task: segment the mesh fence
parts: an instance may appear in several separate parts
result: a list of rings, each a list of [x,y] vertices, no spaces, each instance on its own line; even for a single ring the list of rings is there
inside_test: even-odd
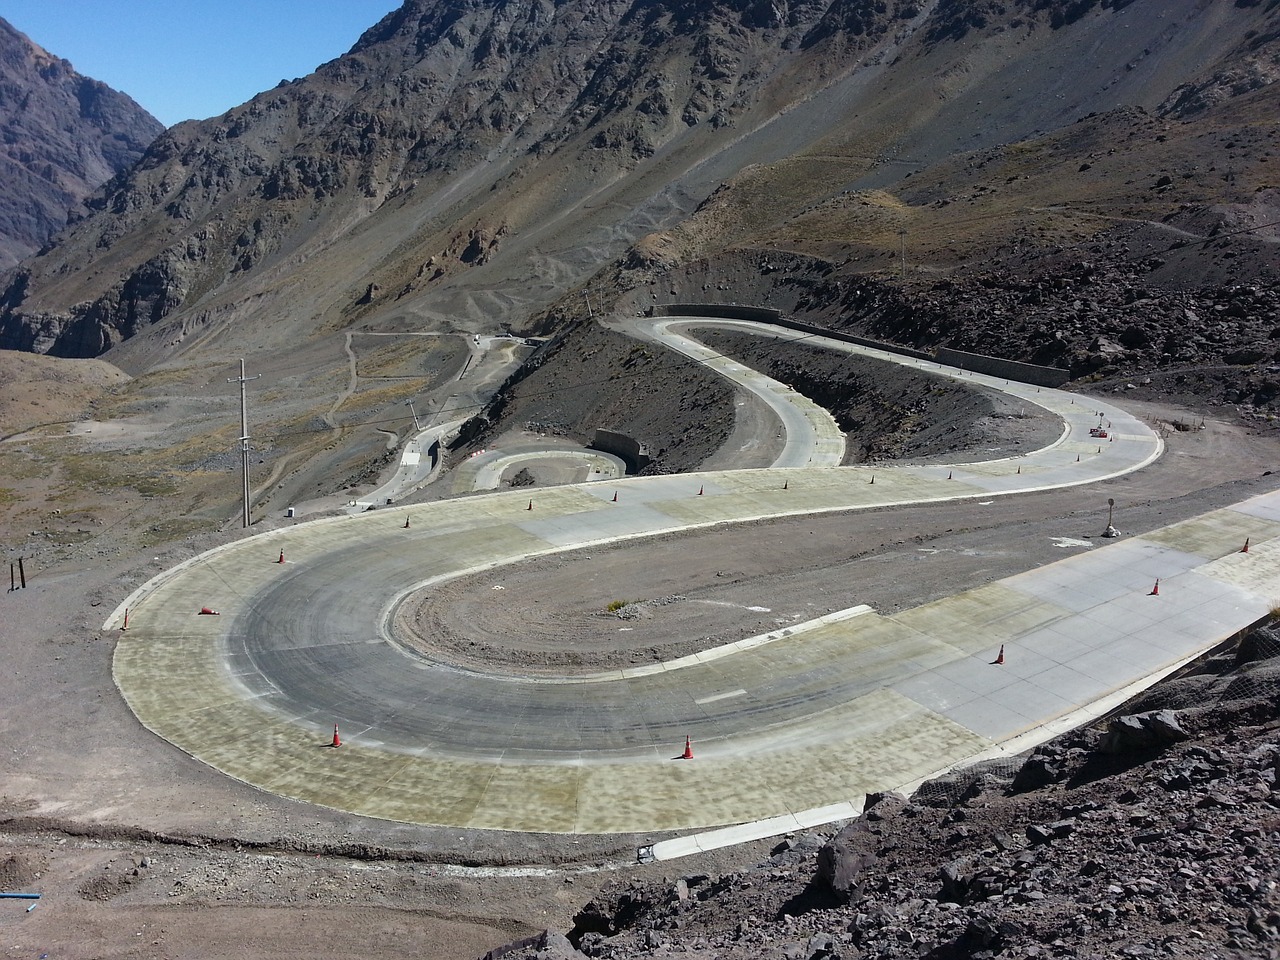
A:
[[[1223,702],[1232,700],[1275,698],[1280,692],[1280,661],[1272,660],[1254,664],[1245,668],[1227,684],[1218,699]]]
[[[1212,689],[1218,678],[1211,676],[1191,676],[1177,678],[1166,681],[1139,695],[1127,708],[1125,712],[1139,713],[1148,711],[1165,709],[1176,710],[1186,709],[1209,702],[1212,698]]]
[[[970,797],[991,789],[1005,789],[1011,785],[1025,758],[1020,756],[991,759],[966,767],[956,769],[921,784],[912,797],[914,802],[931,807],[952,807]]]

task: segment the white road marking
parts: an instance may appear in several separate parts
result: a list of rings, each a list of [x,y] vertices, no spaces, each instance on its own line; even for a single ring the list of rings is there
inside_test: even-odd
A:
[[[695,704],[704,705],[713,702],[745,695],[746,691],[743,689],[727,692],[695,700]]]

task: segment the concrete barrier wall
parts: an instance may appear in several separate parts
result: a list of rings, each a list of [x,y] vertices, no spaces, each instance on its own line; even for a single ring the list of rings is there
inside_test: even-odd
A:
[[[632,437],[615,431],[597,428],[590,447],[620,457],[627,465],[629,473],[637,473],[651,462],[646,445]]]
[[[1040,386],[1059,387],[1071,378],[1068,370],[997,358],[940,347],[936,352],[937,362],[988,375]]]
[[[892,344],[844,332],[805,323],[782,316],[781,312],[774,309],[732,304],[670,304],[653,306],[652,313],[661,316],[684,316],[750,320],[774,324],[794,330],[924,360],[934,361],[932,354],[896,344]]]
[[[863,346],[917,359],[936,362],[934,354],[901,345],[889,343],[841,331],[834,330],[805,323],[787,318],[781,318],[774,322],[780,326],[806,333],[827,337],[831,339]]]
[[[781,312],[777,309],[734,304],[668,304],[656,305],[652,308],[654,315],[665,316],[698,316],[748,320],[771,323],[780,321]]]

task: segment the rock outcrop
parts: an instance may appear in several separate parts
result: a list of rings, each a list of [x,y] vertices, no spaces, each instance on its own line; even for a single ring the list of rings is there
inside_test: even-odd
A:
[[[592,191],[614,183],[677,140],[700,139],[714,152],[717,131],[747,113],[774,71],[795,66],[791,47],[820,13],[801,4],[785,18],[740,11],[732,4],[572,2],[550,6],[410,0],[363,35],[348,54],[208,121],[181,123],[158,138],[138,164],[99,194],[59,245],[26,263],[21,277],[0,296],[0,347],[68,355],[97,354],[181,311],[190,312],[216,300],[250,301],[302,274],[313,293],[305,311],[322,314],[322,322],[343,323],[383,304],[365,295],[373,284],[398,300],[435,291],[448,279],[488,266],[508,235],[564,215]],[[867,14],[881,23],[893,19],[887,9]],[[349,239],[362,248],[359,256],[343,255]]]

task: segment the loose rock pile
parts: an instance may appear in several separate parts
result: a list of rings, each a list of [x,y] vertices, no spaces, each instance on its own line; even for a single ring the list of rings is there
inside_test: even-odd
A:
[[[1274,412],[1280,396],[1280,326],[1280,289],[1275,285],[1274,257],[1241,247],[1239,258],[1252,264],[1235,275],[1250,277],[1249,282],[1216,282],[1199,248],[1173,251],[1137,230],[1111,232],[1086,250],[1027,250],[1017,257],[990,260],[980,269],[903,285],[889,278],[849,272],[831,261],[773,250],[741,250],[671,271],[663,280],[664,300],[714,300],[722,286],[740,302],[768,304],[797,320],[928,351],[945,347],[1068,369],[1073,380],[1158,396]]]

